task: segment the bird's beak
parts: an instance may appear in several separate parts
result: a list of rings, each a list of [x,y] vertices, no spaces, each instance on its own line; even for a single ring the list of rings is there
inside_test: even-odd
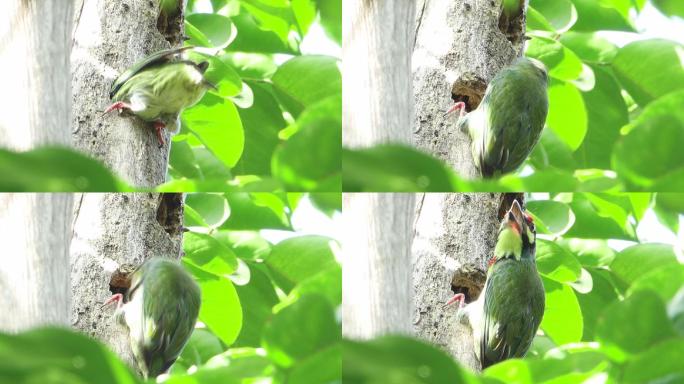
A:
[[[218,91],[218,90],[217,86],[210,82],[206,80],[204,80],[204,84],[207,88],[211,88]]]
[[[525,221],[523,212],[517,200],[514,200],[512,205],[510,209],[507,214],[507,220],[518,229],[518,233],[522,233],[523,225]]]

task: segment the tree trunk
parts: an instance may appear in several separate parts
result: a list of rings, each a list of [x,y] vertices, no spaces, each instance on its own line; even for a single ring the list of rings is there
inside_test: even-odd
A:
[[[133,368],[137,369],[130,350],[127,330],[113,319],[114,307],[100,307],[112,294],[110,280],[115,270],[123,264],[140,265],[144,259],[154,256],[159,256],[178,259],[181,253],[183,206],[182,194],[131,193],[127,194],[91,194],[77,194],[74,203],[74,219],[71,249],[71,287],[74,305],[71,311],[71,323],[73,327],[108,344],[117,354]]]
[[[415,44],[413,55],[413,84],[415,92],[416,115],[414,139],[418,147],[439,157],[456,170],[464,178],[475,178],[477,174],[472,158],[469,138],[466,133],[457,131],[456,126],[458,113],[444,117],[445,113],[455,100],[466,102],[468,112],[477,107],[489,82],[498,71],[523,53],[524,14],[505,28],[500,29],[501,0],[419,0]]]
[[[343,144],[349,147],[367,147],[378,143],[393,142],[410,143],[413,117],[413,103],[411,87],[411,53],[413,38],[413,25],[415,5],[415,0],[390,1],[382,0],[344,0],[343,5],[343,58]]]
[[[69,144],[70,103],[69,80],[69,27],[73,11],[71,1],[45,2],[7,0],[0,2],[0,60],[1,65],[0,80],[4,90],[0,99],[4,111],[0,115],[0,146],[17,150],[26,150],[47,144]],[[0,239],[5,257],[0,268],[0,305],[4,310],[0,315],[0,330],[14,332],[41,325],[54,324],[67,325],[70,302],[68,285],[69,271],[68,256],[71,203],[72,196],[64,194],[2,194],[0,198]]]
[[[3,113],[0,113],[0,147],[18,150],[28,150],[44,144],[68,144],[70,140],[69,130],[71,97],[69,85],[70,75],[69,71],[70,29],[73,11],[71,0],[42,2],[25,0],[5,0],[0,2],[0,60],[2,67],[0,74],[0,83],[3,89],[0,98]]]
[[[68,325],[70,301],[69,286],[69,235],[72,194],[9,194],[0,194],[0,241],[5,256],[0,267],[0,309],[0,330],[4,332],[16,332],[44,325]]]
[[[465,293],[467,302],[475,301],[484,285],[487,261],[491,258],[495,246],[499,222],[497,215],[501,201],[501,194],[475,193],[473,194],[424,194],[419,197],[416,209],[416,222],[412,248],[415,314],[414,319],[414,331],[417,336],[439,346],[450,354],[462,364],[474,370],[480,370],[480,364],[475,358],[470,327],[457,322],[457,305],[444,308],[442,307],[456,292]]]
[[[139,0],[77,0],[72,54],[71,55],[73,100],[73,138],[76,147],[102,161],[120,177],[132,185],[140,187],[152,187],[165,182],[170,145],[169,133],[165,132],[165,145],[159,149],[155,132],[151,125],[135,117],[119,115],[113,112],[105,116],[101,114],[111,102],[109,98],[110,85],[117,76],[135,62],[156,51],[169,48],[170,44],[165,40],[165,36],[175,45],[181,40],[182,28],[170,35],[158,29],[159,1]],[[164,24],[177,26],[180,19],[182,25],[183,16],[182,11],[175,20]]]
[[[343,198],[344,223],[343,240],[344,253],[343,268],[343,333],[345,337],[366,339],[389,333],[411,334],[411,282],[410,247],[412,232],[414,201],[414,194],[345,194]]]

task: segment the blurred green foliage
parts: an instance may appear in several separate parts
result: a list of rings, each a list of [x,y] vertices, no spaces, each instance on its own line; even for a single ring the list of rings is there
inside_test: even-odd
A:
[[[562,193],[551,197],[527,201],[527,208],[533,215],[539,231],[537,250],[537,264],[546,292],[546,307],[541,329],[525,359],[512,359],[493,365],[478,375],[464,368],[438,348],[407,337],[389,336],[367,342],[343,341],[343,382],[350,383],[568,383],[590,382],[613,383],[680,383],[684,381],[684,367],[681,363],[684,353],[684,261],[681,257],[683,245],[640,242],[636,230],[645,215],[653,215],[676,235],[680,228],[671,225],[684,213],[684,194],[652,193]],[[615,240],[629,240],[632,245],[616,248]]]
[[[189,194],[186,199],[184,225],[189,231],[184,234],[182,263],[201,286],[202,300],[198,325],[178,360],[170,369],[168,383],[251,383],[260,382],[298,384],[341,383],[341,323],[335,313],[342,301],[341,283],[342,271],[335,254],[340,249],[336,239],[299,234],[291,226],[292,216],[302,198],[310,198],[321,211],[330,215],[341,210],[340,193],[319,194],[315,197],[296,193],[216,193],[212,194]],[[16,335],[0,335],[0,383],[142,383],[116,356],[100,343],[81,334],[65,329],[39,329]],[[288,232],[287,239],[272,244],[262,236],[261,230],[273,228]]]
[[[442,162],[408,147],[390,149],[386,146],[361,150],[344,150],[343,155],[343,182],[345,191],[517,191],[684,191],[684,152],[679,149],[684,141],[684,116],[681,108],[684,89],[684,66],[681,59],[684,46],[674,41],[659,39],[641,39],[634,26],[634,19],[641,12],[646,0],[530,0],[528,10],[526,55],[541,60],[549,69],[549,89],[550,109],[541,139],[520,171],[491,182],[463,181]],[[682,15],[682,1],[652,0],[652,4],[667,16]],[[600,31],[619,31],[633,34],[631,43],[619,47],[601,35]]]

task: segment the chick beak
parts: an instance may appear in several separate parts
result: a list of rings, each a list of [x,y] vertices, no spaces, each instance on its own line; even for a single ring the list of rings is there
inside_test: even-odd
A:
[[[524,215],[520,206],[517,200],[514,200],[512,205],[510,209],[507,214],[507,219],[509,222],[509,224],[515,228],[519,234],[522,234],[522,230],[524,227]]]

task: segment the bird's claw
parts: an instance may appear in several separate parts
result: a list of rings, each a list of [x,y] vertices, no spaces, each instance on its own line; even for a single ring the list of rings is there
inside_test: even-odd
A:
[[[123,294],[119,293],[117,293],[113,295],[99,308],[103,308],[109,305],[114,302],[118,303],[117,304],[117,308],[118,308],[122,305],[123,301]]]
[[[161,148],[163,147],[165,142],[162,134],[163,128],[164,130],[166,126],[164,122],[160,121],[155,121],[154,123],[154,127],[156,131],[157,137],[159,142],[159,146],[157,147]]]
[[[102,116],[114,110],[117,110],[118,112],[122,112],[123,110],[128,108],[128,105],[123,102],[119,101],[114,103],[105,110],[102,114]]]

